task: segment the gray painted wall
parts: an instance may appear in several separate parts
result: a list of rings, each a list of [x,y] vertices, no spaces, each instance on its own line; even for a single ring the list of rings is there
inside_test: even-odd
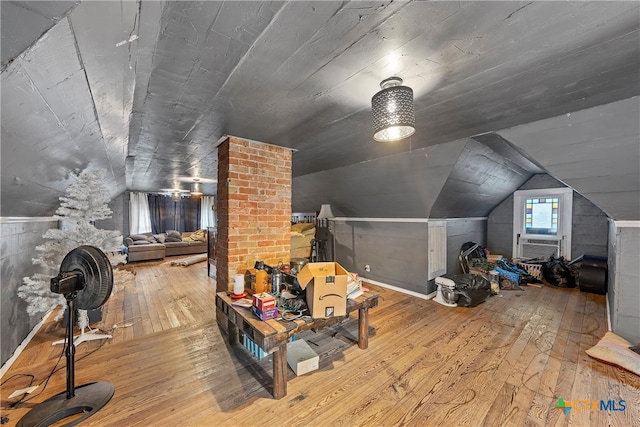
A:
[[[609,251],[611,255],[608,260],[608,299],[610,311],[612,330],[629,341],[634,345],[640,343],[640,266],[638,262],[640,251],[640,227],[618,227],[610,220],[609,227]]]
[[[52,220],[44,221],[34,218],[21,222],[0,222],[0,233],[2,237],[0,257],[1,270],[0,281],[1,298],[0,305],[2,315],[0,320],[1,348],[2,365],[9,359],[19,345],[42,318],[31,318],[26,312],[27,303],[17,295],[17,289],[22,283],[22,278],[30,276],[36,271],[31,260],[39,255],[34,248],[44,242],[42,236],[49,228],[58,228],[58,220]]]
[[[337,216],[341,214],[348,217],[391,218],[427,218],[430,211],[467,141],[464,139],[356,164],[294,178],[292,185],[292,212],[311,212],[320,210],[321,204],[330,203]]]
[[[533,158],[551,175],[577,191],[597,206],[609,217],[616,220],[640,220],[640,214],[640,98],[634,97],[629,99],[515,127],[497,133]]]
[[[487,219],[468,219],[463,218],[447,221],[447,274],[454,274],[463,273],[458,258],[462,245],[467,242],[472,241],[486,247],[487,237]],[[435,291],[435,284],[433,289]]]
[[[573,198],[573,216],[572,245],[571,250],[572,258],[576,258],[584,253],[599,256],[607,256],[608,232],[607,215],[596,206],[580,194],[574,191]],[[489,217],[487,227],[487,248],[493,253],[504,255],[508,257],[512,257],[513,215],[513,196],[512,194],[492,211]],[[544,174],[539,174],[534,176],[518,189],[525,190],[549,188],[560,188],[566,186],[551,176]]]
[[[413,223],[401,222],[389,222],[338,220],[335,224],[335,238],[336,260],[347,270],[356,272],[364,277],[387,284],[424,294],[429,294],[427,286],[428,224],[424,222]],[[367,264],[371,266],[371,271],[366,273],[363,267]]]
[[[366,221],[343,219],[335,221],[335,238],[336,260],[345,268],[369,279],[415,292],[427,295],[435,290],[434,280],[428,281],[428,222],[401,222],[368,220]],[[447,220],[447,273],[452,274],[461,272],[458,260],[461,245],[469,240],[484,244],[486,237],[486,220],[462,219]],[[370,264],[371,271],[367,273],[363,267]]]

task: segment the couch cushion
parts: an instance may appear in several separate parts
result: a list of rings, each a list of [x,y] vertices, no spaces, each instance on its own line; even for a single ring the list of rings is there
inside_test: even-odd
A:
[[[160,251],[165,249],[164,244],[152,243],[147,242],[146,244],[135,244],[131,246],[128,248],[128,252],[134,252],[155,251]]]
[[[170,241],[168,237],[167,240],[165,240],[164,246],[168,248],[171,247],[187,247],[189,246],[189,242],[179,241]]]

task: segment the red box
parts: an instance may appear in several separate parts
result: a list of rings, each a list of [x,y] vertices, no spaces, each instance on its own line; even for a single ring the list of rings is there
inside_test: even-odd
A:
[[[263,311],[270,309],[275,308],[276,304],[275,297],[269,293],[264,292],[258,293],[253,295],[253,306]]]
[[[275,307],[264,310],[261,310],[255,306],[254,307],[253,305],[252,310],[257,317],[264,321],[278,317],[278,309]]]

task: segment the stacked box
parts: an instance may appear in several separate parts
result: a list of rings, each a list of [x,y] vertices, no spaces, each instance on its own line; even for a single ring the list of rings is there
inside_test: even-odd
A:
[[[258,293],[253,295],[253,306],[263,311],[265,311],[276,307],[276,302],[274,296],[265,292],[261,292],[263,293]]]
[[[254,305],[252,309],[255,315],[263,321],[275,318],[278,316],[278,310],[276,307],[268,308],[264,310],[259,309],[259,308]]]

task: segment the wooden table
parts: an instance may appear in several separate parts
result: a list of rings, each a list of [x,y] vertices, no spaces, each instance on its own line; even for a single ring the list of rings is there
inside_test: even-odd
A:
[[[254,315],[250,309],[231,305],[233,301],[226,292],[218,292],[216,296],[216,319],[221,328],[227,332],[230,345],[236,345],[239,341],[240,333],[244,334],[268,353],[273,353],[273,395],[275,399],[280,399],[287,395],[287,343],[290,337],[296,333],[311,329],[315,330],[341,322],[353,311],[358,310],[358,347],[366,350],[368,346],[368,309],[378,306],[378,295],[371,292],[366,292],[355,300],[347,299],[347,315],[334,318],[285,321],[276,319],[262,321]]]

